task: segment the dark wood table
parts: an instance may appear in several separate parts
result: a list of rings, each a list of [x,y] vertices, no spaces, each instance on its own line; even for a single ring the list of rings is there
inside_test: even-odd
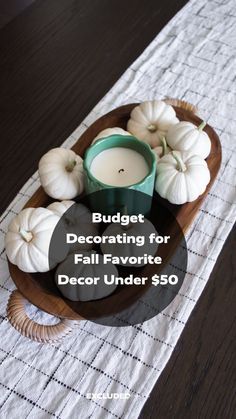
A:
[[[0,112],[1,142],[0,165],[1,193],[0,211],[4,210],[22,186],[37,168],[38,160],[45,151],[62,143],[111,87],[114,83],[151,41],[172,16],[185,4],[187,0],[83,0],[38,0],[0,31]],[[234,229],[227,240],[209,281],[182,335],[171,359],[157,383],[141,414],[141,418],[235,418],[235,399],[233,393],[235,370],[234,354],[235,350],[235,317],[236,285],[234,280],[236,267],[235,256],[236,234]]]

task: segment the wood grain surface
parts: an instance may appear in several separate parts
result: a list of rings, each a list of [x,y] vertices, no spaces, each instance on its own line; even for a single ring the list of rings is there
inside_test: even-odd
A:
[[[37,163],[42,154],[50,148],[61,144],[83,119],[97,102],[150,42],[171,17],[182,7],[186,0],[89,0],[37,0],[34,4],[0,31],[0,117],[1,139],[0,170],[1,193],[0,212],[4,210],[25,182],[37,168]],[[236,229],[234,229],[226,243],[209,281],[187,325],[174,353],[145,406],[141,418],[161,419],[184,418],[192,419],[213,418],[234,418],[236,409],[233,391],[235,384],[234,380],[235,328],[235,245]]]
[[[20,13],[26,8],[30,6],[35,0],[0,0],[0,29],[4,26]]]

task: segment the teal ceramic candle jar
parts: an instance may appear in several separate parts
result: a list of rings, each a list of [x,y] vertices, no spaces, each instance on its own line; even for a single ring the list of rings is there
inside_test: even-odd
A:
[[[127,213],[142,213],[146,214],[150,209],[151,201],[153,194],[156,171],[156,160],[150,146],[132,136],[113,135],[97,141],[87,149],[84,160],[85,182],[85,190],[86,194],[91,196],[91,203],[92,209],[104,213],[115,213],[122,210],[125,206]],[[142,192],[139,194],[129,193],[132,191]],[[102,191],[102,193],[93,194],[98,191]],[[140,203],[137,202],[139,196],[140,194]]]

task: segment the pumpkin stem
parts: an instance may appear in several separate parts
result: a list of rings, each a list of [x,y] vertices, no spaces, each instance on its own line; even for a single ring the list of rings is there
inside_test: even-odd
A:
[[[126,225],[122,225],[122,229],[125,231],[129,230],[132,225],[130,222]],[[128,206],[124,205],[122,211],[122,215],[128,215],[128,212],[127,207]]]
[[[203,120],[202,123],[198,126],[198,130],[201,131],[205,128],[206,124],[205,120],[204,122]]]
[[[157,131],[157,125],[155,124],[150,124],[147,128],[149,132],[153,133]]]
[[[76,162],[77,161],[73,160],[69,162],[66,167],[66,171],[68,172],[72,172],[75,166],[76,166]]]
[[[30,231],[26,231],[26,230],[20,228],[19,231],[19,233],[24,240],[28,243],[33,239],[33,235]]]
[[[172,151],[172,155],[176,161],[177,163],[177,170],[179,170],[181,172],[185,172],[187,168],[182,159],[181,156],[180,156],[174,153],[176,152]]]
[[[126,205],[125,204],[122,208],[122,215],[128,215],[128,210]]]
[[[166,140],[164,136],[161,136],[160,140],[163,151],[162,152],[162,156],[166,155],[167,153],[167,144]]]

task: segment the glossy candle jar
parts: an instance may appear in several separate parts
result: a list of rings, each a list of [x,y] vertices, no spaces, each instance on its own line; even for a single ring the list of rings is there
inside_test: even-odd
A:
[[[84,160],[85,182],[85,192],[90,198],[90,206],[93,211],[97,211],[106,214],[113,214],[119,212],[126,212],[130,214],[135,214],[142,213],[146,215],[150,210],[154,187],[156,172],[156,161],[155,156],[149,145],[129,135],[125,136],[121,135],[113,135],[97,141],[87,149]],[[119,171],[123,179],[127,178],[127,185],[120,186],[121,182],[118,180],[115,185],[115,170]],[[99,174],[102,170],[103,178],[108,179],[106,183],[96,178],[95,168]],[[138,179],[140,171],[140,179],[134,183],[129,184],[129,179]],[[102,166],[100,172],[96,167],[101,161]],[[139,165],[136,170],[134,165],[134,161]],[[104,167],[108,172],[107,177],[104,173]],[[120,156],[119,161],[118,159],[112,160],[116,156]],[[94,159],[96,159],[96,165],[94,165]],[[123,170],[123,164],[127,166]],[[124,152],[127,148],[128,153]],[[114,171],[112,166],[114,162]],[[132,162],[132,155],[134,160]],[[103,153],[103,159],[101,158]],[[122,156],[124,157],[122,162]]]

